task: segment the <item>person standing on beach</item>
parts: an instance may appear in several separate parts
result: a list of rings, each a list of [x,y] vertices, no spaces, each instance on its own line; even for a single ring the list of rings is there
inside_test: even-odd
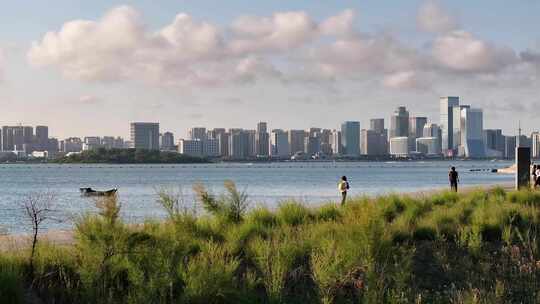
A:
[[[540,165],[537,165],[535,173],[536,174],[536,178],[534,186],[535,189],[539,187],[540,187]]]
[[[451,167],[451,171],[449,173],[449,179],[451,190],[455,191],[456,192],[458,191],[458,187],[459,177],[458,173],[455,168],[456,167]]]
[[[338,184],[338,189],[340,192],[342,196],[341,206],[342,204],[342,207],[345,203],[346,202],[347,192],[350,187],[346,176],[342,176]]]

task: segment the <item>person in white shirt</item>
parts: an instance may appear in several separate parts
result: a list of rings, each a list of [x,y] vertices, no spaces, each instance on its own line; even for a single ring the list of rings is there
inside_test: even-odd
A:
[[[540,166],[537,166],[536,169],[535,173],[536,177],[535,183],[534,186],[535,190],[538,187],[540,187]]]

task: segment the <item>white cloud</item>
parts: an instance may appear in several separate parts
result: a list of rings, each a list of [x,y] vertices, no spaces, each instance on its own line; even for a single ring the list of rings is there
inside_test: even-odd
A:
[[[337,35],[335,36],[344,35],[351,35],[354,31],[354,21],[356,17],[356,13],[351,9],[347,9],[337,15],[332,16],[325,20],[320,24],[320,30],[322,34],[329,35]]]
[[[236,37],[230,43],[230,47],[233,52],[243,54],[243,53],[277,51],[287,51],[301,46],[317,37],[317,31],[316,24],[306,12],[300,11],[295,12],[282,12],[273,14],[271,17],[263,17],[247,16],[241,17],[234,21],[231,28]]]
[[[500,70],[513,63],[517,60],[515,52],[511,49],[507,47],[500,47],[488,42],[479,39],[475,37],[470,33],[461,30],[450,32],[436,38],[433,44],[432,54],[435,60],[443,67],[451,70],[465,72],[495,72]]]
[[[383,85],[389,88],[399,89],[408,88],[416,88],[419,84],[417,80],[417,74],[413,71],[403,71],[401,72],[397,72],[386,76],[383,80]]]
[[[422,30],[429,32],[436,33],[441,33],[450,31],[458,28],[458,23],[455,17],[445,11],[445,8],[441,7],[439,3],[433,0],[429,0],[424,2],[419,9],[417,16],[417,21],[418,27]]]

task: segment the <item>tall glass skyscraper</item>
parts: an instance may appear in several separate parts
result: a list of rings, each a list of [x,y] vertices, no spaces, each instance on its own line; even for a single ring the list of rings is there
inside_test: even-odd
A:
[[[459,104],[459,97],[447,96],[449,97],[440,97],[440,121],[439,126],[441,129],[441,133],[442,151],[444,154],[448,154],[448,152],[453,150],[453,128],[454,130],[453,121],[453,107],[458,106]]]
[[[461,143],[460,150],[462,155],[469,158],[476,158],[485,157],[485,149],[483,137],[483,111],[480,109],[466,107],[461,110]]]
[[[343,154],[350,156],[360,156],[360,122],[356,121],[347,121],[341,124],[341,134],[343,150]]]
[[[397,137],[409,137],[409,113],[404,106],[399,106],[394,112],[391,118],[390,123],[390,138]]]

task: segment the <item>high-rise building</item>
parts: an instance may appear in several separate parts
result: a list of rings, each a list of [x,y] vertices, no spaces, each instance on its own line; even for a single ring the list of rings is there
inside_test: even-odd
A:
[[[390,122],[390,138],[397,137],[409,137],[409,113],[404,106],[401,106],[396,109],[391,117]]]
[[[390,154],[394,156],[403,157],[405,157],[409,155],[409,138],[407,137],[392,137],[394,138],[390,138]]]
[[[516,140],[516,136],[505,136],[505,150],[504,157],[507,159],[515,159]]]
[[[83,143],[81,139],[76,137],[72,137],[62,140],[60,143],[60,151],[64,153],[81,152],[82,150]]]
[[[245,130],[244,132],[248,133],[247,134],[248,141],[247,148],[247,157],[256,157],[257,155],[257,150],[256,135],[257,131],[255,130]]]
[[[220,144],[219,139],[211,138],[207,138],[203,146],[203,155],[205,156],[212,157],[216,157],[220,156]]]
[[[341,155],[343,154],[343,150],[342,139],[341,131],[337,130],[333,130],[332,133],[331,138],[332,154],[337,155]]]
[[[270,144],[270,138],[269,134],[267,130],[267,123],[265,122],[261,122],[257,124],[256,143],[256,155],[262,157],[267,157],[271,154],[269,152]]]
[[[360,156],[360,122],[356,121],[345,121],[341,126],[341,143],[343,147],[343,154],[349,156]]]
[[[461,138],[460,155],[470,158],[480,158],[486,156],[484,147],[483,134],[483,113],[481,109],[476,109],[467,107],[461,108],[461,125],[460,132]]]
[[[304,138],[304,153],[308,156],[312,156],[316,154],[321,152],[321,144],[320,137],[316,135],[318,134],[314,132],[314,136],[308,136]]]
[[[39,151],[45,151],[48,149],[49,143],[49,131],[47,126],[36,126],[35,131],[36,142],[36,146],[35,149]]]
[[[178,149],[179,153],[191,156],[200,157],[203,155],[203,151],[202,142],[200,139],[181,139],[179,140]]]
[[[195,128],[190,128],[188,131],[189,135],[189,139],[196,140],[194,139],[198,139],[202,141],[206,140],[207,136],[206,128],[202,127],[193,127]]]
[[[219,147],[219,153],[218,151],[219,156],[225,157],[229,156],[229,140],[230,134],[225,132],[221,133],[222,132],[218,133],[217,132],[217,136]]]
[[[370,129],[368,130],[363,129],[361,132],[361,151],[363,155],[374,156],[381,156],[387,154],[387,145],[388,141],[387,139],[386,132],[381,133],[375,130]]]
[[[25,154],[29,154],[33,152],[34,144],[34,140],[33,127],[27,126],[3,126],[2,129],[2,151],[15,151],[24,152]]]
[[[419,138],[423,137],[423,129],[424,127],[427,123],[427,117],[410,117],[409,122],[409,147],[410,151],[416,151],[416,139]]]
[[[303,130],[289,130],[288,133],[288,139],[289,143],[290,153],[292,155],[298,152],[303,152],[304,150],[304,143],[305,131]]]
[[[435,138],[438,142],[439,147],[441,147],[441,138],[442,136],[440,127],[436,124],[432,123],[427,123],[424,127],[422,137],[426,138],[430,138],[431,137]],[[441,152],[442,154],[442,151],[440,148]]]
[[[452,147],[454,152],[458,151],[460,147],[464,145],[461,140],[462,140],[462,127],[463,129],[462,120],[462,110],[465,109],[470,109],[470,105],[457,105],[459,106],[454,106],[452,110],[453,119],[452,142],[453,147]]]
[[[484,132],[484,141],[486,152],[486,156],[491,157],[500,157],[498,158],[504,157],[505,149],[505,139],[501,129],[485,129]]]
[[[229,143],[229,157],[232,159],[246,159],[249,155],[249,133],[243,130],[239,129],[230,129],[229,134],[230,132]]]
[[[274,129],[273,131],[272,129],[271,143],[272,147],[271,152],[272,157],[282,158],[286,158],[290,156],[291,155],[289,147],[288,134],[284,131],[280,129]]]
[[[370,130],[372,130],[379,133],[384,133],[385,131],[385,125],[384,118],[378,118],[374,119],[371,119],[370,122]]]
[[[166,151],[174,151],[176,150],[174,138],[174,134],[171,132],[166,132],[161,135],[161,150]]]
[[[416,144],[415,151],[430,156],[440,155],[441,153],[441,147],[440,143],[439,138],[435,137],[420,137],[415,140]]]
[[[536,159],[539,159],[540,157],[540,132],[533,132],[531,135],[531,149],[532,157]]]
[[[226,133],[226,129],[224,128],[215,128],[211,130],[208,130],[207,133],[207,138],[211,138],[218,139],[219,135],[219,134],[223,134]]]
[[[133,143],[133,148],[137,149],[152,150],[159,150],[159,123],[139,122],[131,123],[130,138]]]
[[[453,148],[453,128],[454,130],[453,121],[454,123],[453,114],[453,107],[460,105],[459,104],[459,97],[447,96],[449,97],[440,97],[440,119],[439,126],[441,130],[442,152],[446,155],[452,154]]]

